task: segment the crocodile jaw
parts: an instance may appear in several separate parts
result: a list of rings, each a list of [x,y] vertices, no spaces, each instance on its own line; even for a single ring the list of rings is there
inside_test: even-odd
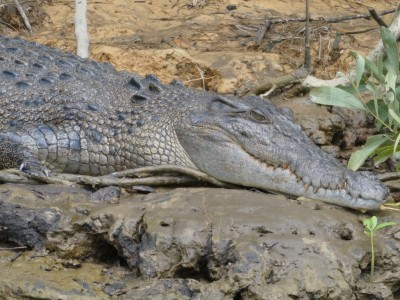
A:
[[[269,116],[269,124],[254,123],[246,117],[237,116],[232,113],[220,103],[218,108],[228,112],[224,113],[208,109],[202,112],[196,112],[181,120],[176,128],[179,142],[193,163],[200,170],[222,181],[292,196],[301,196],[356,209],[368,210],[377,208],[385,202],[389,192],[387,188],[371,174],[364,172],[355,172],[346,168],[338,161],[319,148],[302,132],[301,128],[279,110],[270,104],[254,99],[250,99],[259,112]],[[236,103],[227,103],[237,111],[251,110],[251,106],[246,103],[240,102]]]
[[[220,144],[222,151],[216,157],[215,153],[211,153],[212,145],[207,149],[200,150],[197,154],[191,156],[192,160],[200,170],[220,180],[245,186],[258,188],[270,192],[292,196],[301,196],[334,204],[355,209],[368,210],[377,208],[384,203],[389,193],[388,189],[372,175],[366,172],[356,172],[349,170],[344,167],[330,166],[324,166],[324,174],[320,175],[320,185],[314,184],[307,179],[303,180],[306,176],[302,177],[291,170],[290,166],[282,166],[278,167],[258,159],[246,152],[240,147],[231,143]],[[207,153],[203,158],[200,152]],[[316,172],[309,169],[310,173],[318,174]],[[323,187],[321,182],[326,182]],[[306,175],[306,170],[302,172]]]

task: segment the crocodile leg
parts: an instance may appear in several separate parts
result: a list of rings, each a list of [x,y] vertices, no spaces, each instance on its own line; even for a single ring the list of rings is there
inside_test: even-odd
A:
[[[78,133],[70,129],[68,134],[59,130],[56,126],[40,125],[28,129],[8,132],[0,132],[0,168],[18,168],[23,171],[29,173],[34,173],[38,175],[48,175],[49,171],[48,166],[58,171],[66,170],[77,171],[79,167],[79,155],[77,155],[81,149],[80,144],[80,137]]]
[[[8,132],[6,133],[0,133],[0,169],[14,168],[18,168],[23,171],[31,174],[32,173],[43,175],[43,171],[47,174],[46,170],[39,161],[37,155],[29,143],[23,143],[28,139],[15,132]]]

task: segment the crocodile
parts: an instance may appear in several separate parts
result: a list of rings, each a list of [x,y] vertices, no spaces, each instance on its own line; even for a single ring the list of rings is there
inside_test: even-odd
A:
[[[181,166],[203,172],[221,181],[238,185],[296,197],[302,196],[352,208],[365,210],[378,208],[387,198],[389,191],[372,173],[352,171],[315,145],[305,134],[289,112],[257,96],[239,97],[189,89],[176,80],[168,84],[162,84],[158,78],[152,75],[144,77],[124,71],[117,71],[110,63],[101,63],[23,39],[0,36],[0,169],[20,168],[26,172],[39,172],[82,174],[96,176],[139,167],[164,165]]]

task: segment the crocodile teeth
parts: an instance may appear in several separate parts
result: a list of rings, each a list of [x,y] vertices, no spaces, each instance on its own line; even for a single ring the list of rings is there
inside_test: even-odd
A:
[[[313,192],[316,194],[319,188],[320,187],[315,187],[314,185],[313,190]]]
[[[306,192],[307,190],[310,185],[311,184],[306,184],[308,183],[304,184],[304,188]]]
[[[285,163],[280,166],[284,169],[288,169],[289,164]]]

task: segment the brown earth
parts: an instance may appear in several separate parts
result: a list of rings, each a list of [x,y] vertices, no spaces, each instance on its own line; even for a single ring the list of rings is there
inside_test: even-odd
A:
[[[0,239],[6,246],[25,245],[29,251],[0,251],[0,299],[294,299],[400,299],[399,252],[400,246],[397,226],[378,234],[377,255],[377,274],[373,284],[368,281],[370,255],[368,237],[364,234],[360,220],[366,217],[357,212],[317,202],[301,202],[264,194],[216,189],[182,189],[143,196],[124,195],[108,203],[93,202],[92,192],[78,187],[26,186],[0,185]],[[298,18],[304,15],[304,1],[296,0],[203,1],[175,0],[144,1],[104,0],[89,2],[88,13],[91,58],[110,62],[119,69],[132,71],[144,75],[153,73],[166,83],[177,77],[188,86],[235,94],[249,89],[264,79],[285,74],[303,65],[304,22],[278,23],[269,28],[260,46],[255,43],[257,30],[269,18]],[[333,78],[337,71],[347,72],[351,67],[350,49],[367,54],[379,39],[378,27],[374,20],[358,19],[332,24],[323,19],[311,23],[313,74],[321,78]],[[279,105],[293,108],[298,121],[313,140],[334,154],[361,144],[372,131],[371,122],[363,116],[353,112],[331,111],[310,103],[307,97],[289,98],[288,93],[276,100]],[[74,52],[73,1],[21,2],[33,26],[32,35],[26,32],[12,4],[0,0],[0,33],[24,38]],[[360,1],[335,1],[311,0],[311,17],[330,18],[367,13],[368,6],[379,11],[396,7],[397,1],[368,0]],[[398,220],[397,212],[383,210],[371,213],[383,220]],[[338,49],[333,49],[334,39],[337,32],[342,34]],[[383,19],[390,23],[391,13]],[[203,8],[194,5],[204,2]]]
[[[304,1],[294,0],[265,1],[261,0],[242,1],[234,0],[224,1],[188,0],[136,1],[115,0],[88,2],[88,17],[91,58],[110,62],[119,69],[131,71],[144,75],[152,72],[167,82],[174,78],[178,78],[188,85],[201,88],[204,84],[200,78],[204,78],[206,88],[225,93],[234,93],[237,89],[252,85],[265,78],[284,74],[301,66],[303,62],[304,22],[279,23],[272,26],[267,32],[260,46],[256,45],[255,41],[257,30],[268,18],[298,18],[304,16]],[[378,26],[374,20],[357,19],[339,23],[329,23],[322,20],[312,23],[311,29],[313,66],[316,76],[323,78],[332,78],[338,70],[345,73],[351,66],[351,60],[348,55],[351,49],[365,54],[372,49],[379,37]],[[35,27],[31,36],[23,29],[17,14],[2,18],[20,30],[14,31],[4,25],[0,26],[4,34],[17,35],[68,51],[74,52],[76,46],[73,23],[74,5],[72,1],[51,1],[38,4],[30,2],[24,4]],[[397,1],[368,0],[364,1],[336,1],[314,0],[310,2],[311,18],[329,18],[368,13],[367,7],[374,7],[378,12],[396,7]],[[333,42],[336,33],[341,33],[342,37],[338,48],[333,50]],[[191,8],[190,3],[206,3],[202,8]],[[392,14],[383,17],[386,22],[390,21]],[[370,30],[364,33],[350,34],[365,30]]]

